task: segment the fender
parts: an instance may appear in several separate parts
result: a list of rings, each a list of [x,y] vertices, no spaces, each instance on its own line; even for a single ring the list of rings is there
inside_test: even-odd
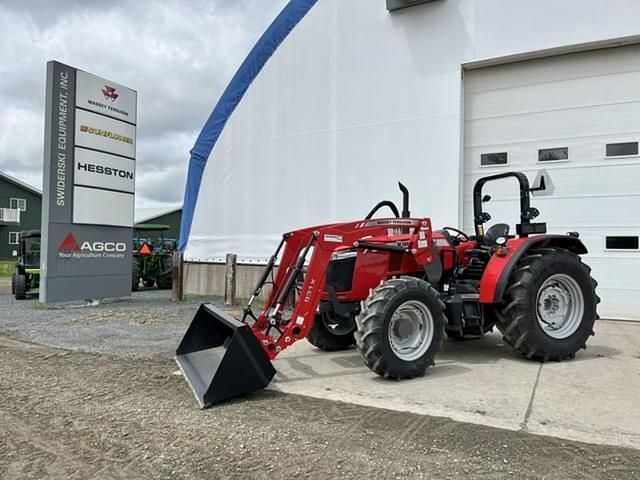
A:
[[[508,252],[506,256],[501,257],[496,255],[492,255],[481,279],[479,298],[479,303],[492,304],[501,302],[512,272],[519,259],[533,248],[557,247],[566,249],[577,254],[587,254],[587,249],[581,240],[576,237],[567,235],[538,235],[530,237],[518,237],[507,241]]]

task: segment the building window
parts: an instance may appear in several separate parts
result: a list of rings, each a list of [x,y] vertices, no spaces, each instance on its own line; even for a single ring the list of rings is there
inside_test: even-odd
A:
[[[547,148],[538,150],[538,161],[542,162],[565,161],[569,159],[569,147],[561,147],[559,148]]]
[[[639,250],[639,236],[606,236],[606,249],[611,250]]]
[[[9,244],[11,245],[15,245],[19,244],[19,232],[9,232]]]
[[[612,143],[606,144],[606,157],[616,157],[633,156],[637,156],[639,152],[638,142],[624,142],[622,143]]]
[[[491,153],[481,154],[481,166],[487,166],[506,165],[508,162],[508,156],[507,152],[501,152],[499,153]]]
[[[17,209],[21,211],[26,211],[26,199],[18,198],[10,198],[10,206],[9,208],[13,209]]]

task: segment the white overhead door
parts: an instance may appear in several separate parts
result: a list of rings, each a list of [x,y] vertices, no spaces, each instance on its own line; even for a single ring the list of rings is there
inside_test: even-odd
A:
[[[464,81],[465,97],[464,192],[463,215],[465,229],[472,231],[472,186],[482,176],[513,170],[524,171],[532,182],[537,170],[544,168],[549,172],[556,188],[553,197],[533,198],[532,204],[542,212],[536,221],[547,222],[549,233],[578,231],[589,251],[586,261],[592,266],[602,301],[599,311],[602,317],[640,319],[640,251],[638,243],[640,232],[640,158],[638,148],[640,137],[640,47],[635,45],[554,57],[466,71]],[[485,189],[493,198],[484,208],[494,217],[487,225],[498,222],[510,223],[513,230],[518,217],[518,190],[515,180],[501,180]]]

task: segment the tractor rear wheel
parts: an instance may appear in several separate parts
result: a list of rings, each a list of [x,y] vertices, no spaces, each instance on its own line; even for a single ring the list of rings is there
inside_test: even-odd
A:
[[[139,267],[139,262],[138,258],[134,257],[133,256],[132,263],[132,291],[137,291],[139,287],[139,280],[140,282],[139,274],[140,276]]]
[[[329,312],[316,313],[313,324],[306,338],[311,344],[320,349],[326,351],[336,351],[348,349],[355,344],[354,334],[355,328],[355,322],[353,316],[342,316],[336,317],[335,313]]]
[[[163,259],[163,273],[156,281],[158,288],[163,289],[172,289],[173,262],[173,258],[172,254],[167,254]]]
[[[402,277],[388,280],[373,290],[362,306],[362,310],[356,318],[357,328],[355,335],[356,344],[366,364],[371,370],[384,377],[398,379],[411,378],[423,375],[427,367],[433,365],[435,356],[440,350],[446,322],[444,312],[444,305],[437,292],[428,282],[412,277]]]
[[[17,275],[15,281],[15,292],[14,290],[15,299],[20,300],[26,299],[27,280],[25,275]]]
[[[597,318],[597,305],[600,300],[595,291],[597,283],[590,275],[590,268],[582,262],[578,255],[563,249],[540,249],[527,254],[517,263],[505,293],[505,297],[498,324],[506,340],[515,350],[528,358],[544,361],[572,358],[578,350],[586,348],[586,342],[593,333],[594,322]]]

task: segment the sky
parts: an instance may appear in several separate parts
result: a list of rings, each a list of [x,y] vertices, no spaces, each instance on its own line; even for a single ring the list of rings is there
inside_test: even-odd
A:
[[[220,95],[250,49],[285,4],[287,0],[108,0],[0,0],[0,170],[38,188],[42,187],[46,61],[56,60],[130,87],[138,92],[136,207],[174,206],[182,202],[189,152]]]

